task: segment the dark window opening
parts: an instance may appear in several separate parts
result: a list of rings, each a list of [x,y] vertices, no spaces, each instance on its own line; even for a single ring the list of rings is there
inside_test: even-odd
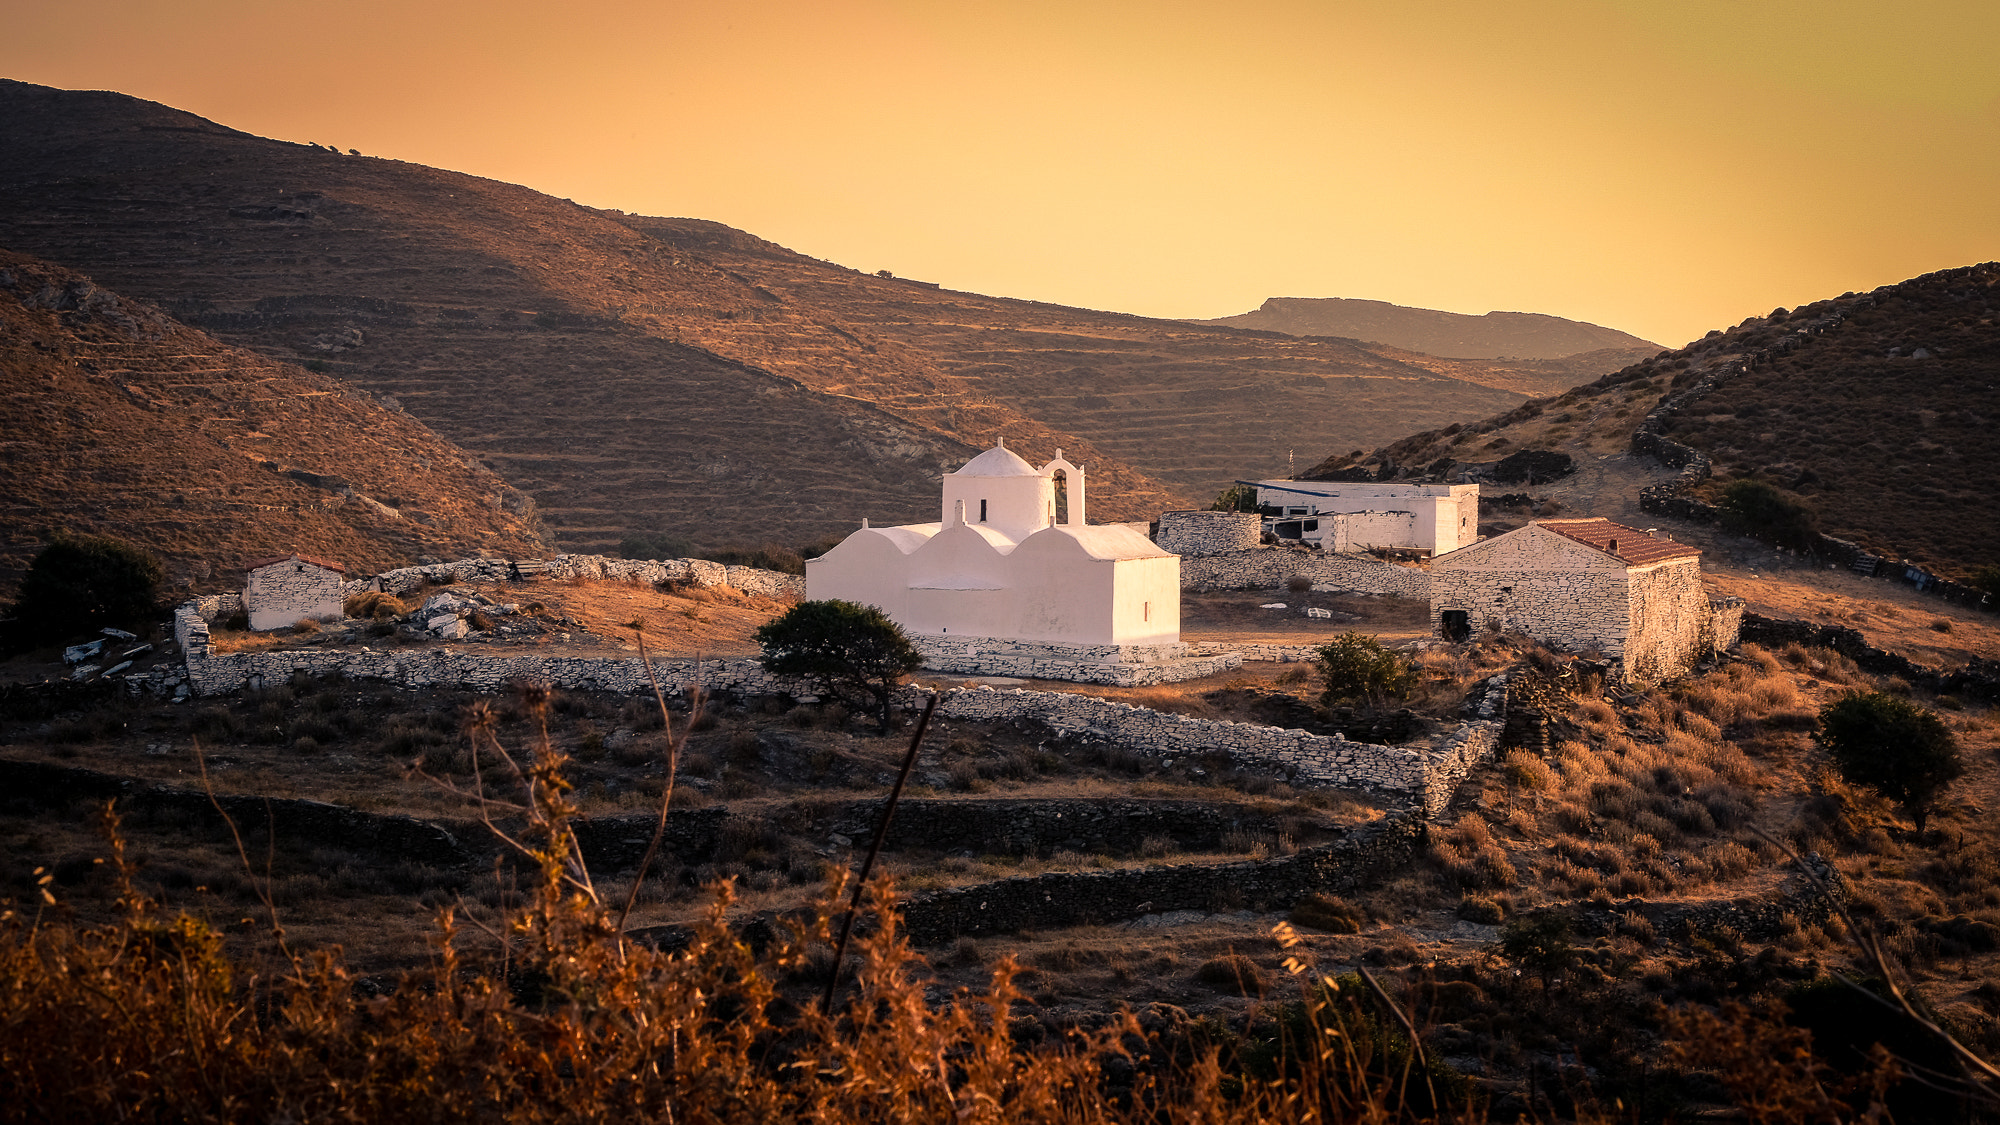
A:
[[[987,522],[988,517],[987,512],[987,500],[982,498],[980,501],[979,516],[979,522]]]
[[[1441,632],[1444,639],[1453,642],[1464,642],[1470,638],[1471,628],[1468,611],[1458,610],[1444,610],[1441,615]]]

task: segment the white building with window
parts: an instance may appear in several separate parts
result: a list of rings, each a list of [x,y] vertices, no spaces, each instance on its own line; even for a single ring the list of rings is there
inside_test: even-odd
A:
[[[1268,480],[1237,482],[1256,487],[1259,507],[1266,513],[1265,529],[1281,541],[1305,542],[1335,553],[1354,553],[1376,548],[1391,548],[1440,555],[1477,541],[1479,485],[1473,484],[1448,485]]]
[[[878,607],[910,634],[934,669],[1125,683],[1155,683],[1207,674],[1235,664],[1223,658],[1188,658],[1180,642],[1180,560],[1129,526],[1086,524],[1084,471],[1060,455],[1038,469],[1000,443],[943,478],[940,522],[877,528],[865,525],[824,555],[807,562],[807,598],[845,600]]]

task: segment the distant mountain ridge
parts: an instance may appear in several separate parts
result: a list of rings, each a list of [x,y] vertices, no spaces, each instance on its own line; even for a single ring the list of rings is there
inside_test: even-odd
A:
[[[1472,359],[1558,359],[1608,349],[1637,350],[1649,354],[1662,350],[1661,346],[1622,331],[1545,314],[1496,311],[1475,315],[1401,306],[1375,299],[1272,297],[1251,313],[1194,322],[1275,331],[1301,336],[1336,336],[1389,345],[1445,358]]]

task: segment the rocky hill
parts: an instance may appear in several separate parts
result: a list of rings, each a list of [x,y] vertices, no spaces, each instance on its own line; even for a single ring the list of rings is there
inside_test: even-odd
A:
[[[218,589],[239,577],[245,559],[297,549],[367,571],[408,564],[429,555],[447,559],[480,553],[532,557],[544,554],[529,499],[407,414],[321,374],[227,345],[70,271],[0,250],[0,385],[9,409],[0,455],[0,601],[9,598],[27,564],[55,530],[111,535],[143,546],[163,557],[171,585]]]
[[[1701,452],[1713,472],[1693,492],[1713,500],[1733,480],[1756,479],[1794,494],[1816,513],[1822,531],[1952,577],[2000,561],[2000,498],[1987,484],[2000,452],[2000,262],[1935,272],[1866,293],[1850,293],[1789,310],[1780,308],[1557,396],[1530,402],[1479,423],[1421,432],[1357,457],[1338,452],[1301,476],[1356,475],[1444,478],[1528,448],[1568,452],[1581,464],[1622,454],[1642,420],[1661,437]]]
[[[1616,367],[1661,350],[1659,345],[1618,330],[1544,314],[1496,311],[1475,315],[1401,306],[1382,301],[1366,299],[1273,297],[1252,312],[1195,323],[1227,325],[1280,332],[1292,335],[1348,337],[1449,358],[1561,359],[1591,352],[1609,352],[1595,361],[1601,363],[1631,351]]]
[[[1030,458],[1064,452],[1092,470],[1092,512],[1098,519],[1149,518],[1165,507],[1203,501],[1236,477],[1283,470],[1288,450],[1376,444],[1410,428],[1484,416],[1566,383],[1566,374],[1523,388],[1516,371],[1481,379],[1354,343],[1155,320],[954,292],[816,261],[718,224],[606,213],[491,180],[251,136],[151,102],[0,81],[0,243],[66,263],[232,343],[315,368],[398,403],[535,497],[563,547],[605,549],[632,531],[668,531],[700,543],[797,541],[851,528],[863,515],[879,522],[933,517],[937,475],[1000,435]]]

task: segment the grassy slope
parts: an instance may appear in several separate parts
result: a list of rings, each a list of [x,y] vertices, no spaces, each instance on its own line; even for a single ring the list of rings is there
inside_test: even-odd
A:
[[[1489,462],[1519,449],[1544,448],[1568,451],[1587,466],[1605,457],[1620,462],[1632,430],[1663,398],[1790,336],[1795,343],[1676,413],[1665,433],[1710,455],[1718,474],[1704,491],[1717,494],[1732,479],[1756,478],[1802,494],[1819,514],[1823,529],[1957,576],[2000,559],[1990,530],[2000,524],[2000,497],[1984,486],[1985,468],[2000,452],[1992,420],[2000,407],[2000,336],[1994,306],[2000,266],[1989,264],[1933,273],[1865,294],[1850,294],[1745,322],[1553,397],[1537,400],[1476,424],[1417,433],[1357,458],[1337,453],[1301,475],[1310,476],[1389,461],[1400,479],[1426,477],[1433,467]],[[1638,485],[1659,478],[1632,465],[1625,497],[1600,493],[1590,513],[1653,519],[1610,508],[1628,508]],[[1799,335],[1804,325],[1836,316],[1841,322],[1819,334]],[[1527,490],[1539,496],[1561,493],[1561,486]],[[1920,346],[1933,354],[1923,359],[1910,358]]]
[[[0,377],[12,420],[0,449],[0,494],[5,496],[4,540],[0,540],[0,598],[6,598],[47,535],[58,528],[117,537],[159,554],[173,585],[226,589],[248,558],[299,550],[367,571],[411,564],[420,556],[537,555],[546,550],[505,483],[424,425],[323,375],[229,346],[47,263],[0,251]],[[293,471],[340,480],[315,484],[286,474]]]

